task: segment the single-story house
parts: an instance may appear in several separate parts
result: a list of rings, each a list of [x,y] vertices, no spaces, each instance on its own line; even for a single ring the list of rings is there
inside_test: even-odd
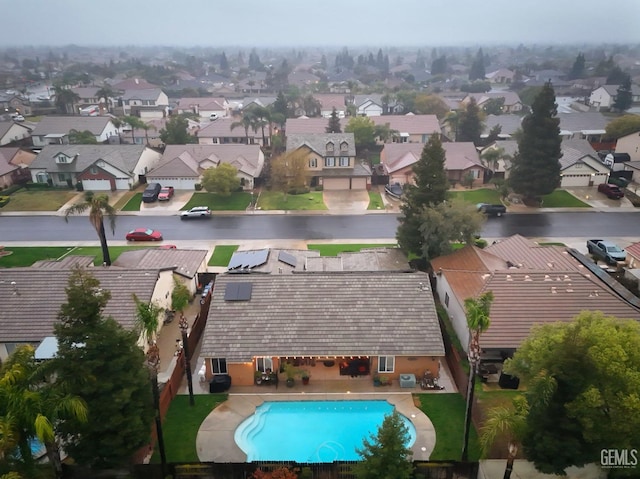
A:
[[[94,135],[97,143],[104,143],[108,141],[110,137],[119,135],[119,131],[114,125],[109,117],[71,116],[45,116],[36,125],[31,133],[32,142],[34,147],[41,148],[50,145],[69,145],[69,134],[72,129],[80,132],[89,131]]]
[[[32,182],[45,183],[50,182],[56,186],[73,186],[81,182],[84,190],[99,191],[105,191],[128,190],[140,181],[140,177],[145,175],[158,164],[161,154],[151,149],[141,145],[51,145],[43,148],[30,166]]]
[[[437,258],[432,261],[437,294],[449,317],[462,346],[468,351],[469,335],[464,306],[464,299],[477,297],[482,293],[490,291],[494,294],[490,315],[491,319],[489,328],[482,334],[480,341],[484,359],[499,360],[510,356],[529,335],[534,325],[563,321],[570,321],[583,310],[598,310],[617,317],[640,320],[640,311],[627,302],[567,252],[565,247],[540,245],[519,235],[515,235],[482,249],[469,245],[448,255]]]
[[[384,111],[382,99],[382,95],[376,94],[378,95],[354,95],[353,99],[353,103],[356,108],[356,112],[357,116],[363,116],[374,117],[383,115]]]
[[[585,139],[595,145],[602,142],[606,135],[606,126],[610,120],[601,113],[596,111],[583,112],[575,111],[570,112],[560,112],[556,115],[560,120],[559,129],[560,127],[560,136],[564,139]]]
[[[277,372],[286,361],[304,367],[313,374],[313,368],[331,368],[337,380],[341,374],[362,375],[377,374],[397,379],[400,374],[414,374],[420,378],[427,369],[438,371],[438,362],[444,358],[444,348],[428,275],[420,272],[333,272],[327,273],[267,274],[224,274],[217,277],[210,305],[209,318],[202,338],[201,355],[205,360],[207,378],[219,374],[230,374],[234,385],[252,385],[256,372]]]
[[[216,98],[204,97],[190,98],[181,98],[178,100],[177,111],[178,114],[187,113],[193,113],[205,119],[215,119],[227,117],[229,113],[229,104],[225,98],[221,97]]]
[[[37,155],[31,151],[27,151],[17,147],[0,147],[0,187],[5,188],[17,183],[30,181],[31,177],[29,167]]]
[[[158,182],[165,185],[170,185],[179,190],[195,190],[195,185],[201,183],[202,173],[209,168],[215,168],[221,163],[227,163],[236,167],[244,190],[253,190],[256,180],[260,175],[264,166],[264,155],[259,145],[229,144],[199,145],[189,144],[187,145],[167,145],[160,161],[157,166],[147,174],[147,181],[152,182]]]
[[[500,133],[498,136],[499,139],[510,139],[517,131],[521,129],[522,116],[511,114],[506,114],[496,115],[490,114],[485,117],[483,133],[481,134],[481,138],[487,138],[493,128],[500,126]]]
[[[305,153],[307,161],[307,168],[310,186],[322,186],[326,190],[360,190],[369,189],[371,182],[371,169],[363,162],[358,162],[356,158],[355,141],[353,133],[326,133],[322,134],[287,135],[286,148],[287,152],[300,150]]]
[[[12,144],[17,144],[23,140],[27,140],[31,135],[31,128],[24,123],[12,121],[0,121],[0,146],[3,146]]]
[[[589,99],[589,105],[597,111],[604,109],[610,109],[612,108],[617,96],[617,91],[620,85],[612,85],[602,85],[591,92]],[[632,103],[640,103],[640,87],[633,84],[631,85],[632,97]]]
[[[627,153],[629,156],[631,161],[640,161],[640,131],[636,131],[619,138],[616,143],[615,149],[616,153]]]
[[[113,267],[120,267],[128,269],[140,269],[144,270],[155,269],[163,271],[172,270],[174,275],[174,279],[185,286],[194,296],[200,285],[199,274],[207,272],[207,266],[206,259],[209,251],[203,250],[167,249],[150,248],[148,249],[132,250],[123,252],[112,264]]]
[[[504,99],[504,103],[502,107],[502,113],[513,113],[522,111],[523,105],[517,93],[510,91],[491,91],[493,92],[479,93],[470,93],[460,102],[460,106],[466,108],[472,97],[475,98],[476,102],[480,109],[491,99]]]
[[[607,182],[609,176],[610,170],[606,165],[601,162],[597,154],[588,141],[584,139],[577,140],[564,140],[561,145],[562,156],[559,161],[561,166],[561,182],[560,187],[565,188],[579,186],[592,186]]]
[[[446,142],[441,145],[445,151],[445,167],[449,181],[459,183],[468,175],[473,175],[475,185],[481,185],[484,181],[486,167],[482,162],[477,150],[472,142],[460,142],[454,143]],[[414,182],[412,167],[420,158],[425,145],[417,143],[391,143],[384,146],[380,156],[385,174],[389,176],[389,183],[396,183],[405,184]]]
[[[636,269],[640,268],[640,242],[636,242],[625,248],[627,255],[627,264],[630,269]]]
[[[32,114],[32,110],[31,103],[27,97],[10,90],[7,92],[0,92],[0,111],[10,113],[19,113],[25,116]]]
[[[233,118],[220,118],[203,127],[197,132],[198,142],[201,145],[228,144],[255,144],[262,145],[262,134],[261,130],[254,132],[250,127],[247,132],[237,119]],[[232,126],[235,123],[236,125],[233,129]],[[265,132],[266,136],[269,133]]]
[[[518,144],[516,140],[503,140],[499,141],[496,141],[482,149],[480,153],[481,159],[487,151],[494,149],[500,149],[502,152],[502,156],[495,161],[495,163],[487,163],[487,161],[483,159],[483,161],[486,165],[493,173],[493,178],[501,178],[508,179],[511,166],[511,162],[518,150]]]
[[[53,326],[58,320],[57,316],[61,306],[67,299],[65,289],[72,271],[71,260],[77,265],[77,259],[69,256],[69,260],[62,262],[47,262],[27,268],[0,268],[0,302],[3,306],[0,310],[0,360],[5,360],[19,345],[30,344],[36,346],[45,338],[54,335]],[[173,274],[171,270],[147,269],[99,268],[87,267],[92,275],[99,281],[102,289],[110,291],[112,296],[104,311],[104,316],[111,316],[126,329],[131,330],[135,329],[136,307],[132,294],[136,295],[143,302],[154,302],[165,308],[170,306],[170,299],[173,286]],[[93,258],[87,260],[92,262]]]
[[[490,72],[485,75],[486,79],[492,83],[501,84],[509,84],[513,83],[516,75],[517,74],[513,71],[505,68],[501,68],[495,71]]]

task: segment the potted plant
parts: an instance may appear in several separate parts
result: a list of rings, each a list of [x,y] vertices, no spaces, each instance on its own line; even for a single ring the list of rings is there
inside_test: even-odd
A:
[[[283,367],[283,371],[286,377],[286,387],[293,387],[295,382],[295,378],[299,373],[298,369],[291,363],[285,363]]]
[[[380,376],[379,380],[381,386],[386,386],[391,385],[391,379],[387,376]]]
[[[256,385],[261,385],[262,383],[262,372],[258,370],[254,371],[254,380]]]
[[[308,385],[309,383],[310,375],[308,371],[306,370],[302,370],[300,374],[302,381],[303,385]]]
[[[376,374],[376,375],[373,376],[373,381],[374,387],[378,387],[381,386],[381,380],[380,376]]]

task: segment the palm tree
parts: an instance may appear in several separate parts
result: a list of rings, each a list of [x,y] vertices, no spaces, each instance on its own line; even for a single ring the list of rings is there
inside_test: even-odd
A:
[[[145,135],[148,128],[148,126],[146,130],[145,128],[146,124],[139,118],[134,116],[125,116],[123,119],[124,122],[128,124],[131,128],[132,143],[135,144],[135,129],[145,129]]]
[[[55,99],[55,103],[58,109],[68,114],[75,114],[75,104],[80,100],[80,96],[64,85],[55,85],[54,88]]]
[[[69,144],[99,144],[92,132],[88,130],[80,131],[73,129],[69,130]]]
[[[470,367],[465,420],[465,424],[463,440],[462,461],[466,462],[468,458],[468,447],[470,426],[475,384],[475,379],[479,369],[481,351],[480,346],[480,335],[487,330],[490,324],[490,308],[494,297],[492,291],[488,291],[475,298],[468,298],[464,300],[467,322],[470,332],[469,350],[468,354]]]
[[[253,109],[253,114],[256,120],[254,125],[258,128],[261,128],[262,133],[263,147],[267,147],[268,143],[265,134],[265,126],[269,126],[269,140],[272,136],[271,125],[271,114],[270,110],[266,107],[258,106]]]
[[[445,116],[444,123],[448,126],[451,133],[453,133],[453,142],[457,141],[458,132],[458,128],[461,117],[460,113],[456,111],[451,111]]]
[[[73,214],[81,214],[88,210],[90,221],[98,234],[102,250],[103,258],[103,264],[110,267],[111,263],[106,237],[104,223],[104,218],[105,214],[108,216],[112,233],[115,235],[116,211],[109,203],[109,199],[107,195],[103,194],[95,195],[92,191],[85,192],[85,199],[83,202],[74,204],[65,211],[65,221],[68,221],[68,217]]]
[[[230,126],[231,131],[238,127],[243,127],[245,131],[246,144],[249,144],[249,136],[248,134],[249,128],[254,128],[255,124],[255,117],[251,111],[244,111],[242,117],[240,121],[233,122]]]
[[[104,99],[105,110],[108,112],[110,111],[110,102],[109,100],[115,96],[115,91],[108,84],[104,84],[101,88],[97,90],[96,95],[98,98],[100,104],[104,103],[100,100]]]
[[[508,454],[507,463],[503,479],[510,479],[514,461],[518,451],[518,445],[522,437],[526,423],[526,418],[528,411],[528,403],[524,397],[519,396],[513,399],[511,407],[500,406],[490,409],[487,414],[487,418],[480,431],[480,443],[482,448],[483,456],[487,455],[496,438],[506,436],[508,443]]]
[[[159,327],[159,316],[163,309],[163,308],[152,302],[146,303],[142,301],[133,293],[133,298],[136,305],[136,324],[147,344],[152,345]]]

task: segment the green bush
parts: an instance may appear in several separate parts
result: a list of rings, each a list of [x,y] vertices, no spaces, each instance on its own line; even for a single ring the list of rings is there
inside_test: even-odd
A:
[[[488,242],[486,240],[482,239],[476,239],[475,242],[475,246],[479,248],[484,249],[488,244]]]
[[[297,195],[306,194],[310,192],[310,189],[306,187],[303,187],[299,188],[291,188],[288,192],[288,194],[293,195]]]
[[[0,208],[1,208],[6,205],[10,201],[10,197],[8,196],[0,196]]]
[[[194,185],[195,191],[201,191],[203,188],[202,184],[198,184],[200,183]]]
[[[24,185],[27,190],[35,190],[39,189],[42,190],[47,189],[51,189],[52,187],[50,184],[46,183],[32,183],[30,182]]]
[[[18,184],[14,184],[6,188],[3,193],[8,196],[11,195],[20,190],[23,188],[23,185]]]
[[[317,191],[323,191],[323,185],[319,185],[314,188],[316,192]]]

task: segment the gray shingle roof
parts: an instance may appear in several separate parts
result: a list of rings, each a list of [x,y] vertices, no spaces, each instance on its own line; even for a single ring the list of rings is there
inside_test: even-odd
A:
[[[159,88],[154,88],[152,89],[135,89],[133,90],[129,89],[122,95],[122,99],[126,101],[135,100],[158,100],[158,97],[162,94],[162,90]]]
[[[302,356],[417,355],[440,356],[445,353],[428,276],[423,273],[346,273],[309,273],[274,275],[255,274],[245,275],[218,275],[210,307],[209,319],[203,337],[201,353],[204,357],[219,357],[231,362],[249,362],[253,356]],[[251,300],[247,301],[224,301],[226,284],[252,282]]]
[[[560,120],[559,126],[561,131],[577,132],[586,131],[588,130],[595,131],[599,130],[604,131],[610,120],[601,113],[599,112],[575,112],[567,113],[561,112],[557,115]]]
[[[151,248],[147,249],[127,251],[122,253],[112,265],[129,268],[152,269],[164,270],[171,269],[175,273],[190,279],[194,277],[199,270],[208,252],[204,250],[164,249]]]
[[[53,326],[57,321],[57,315],[61,306],[67,299],[65,290],[71,270],[56,270],[31,268],[0,269],[0,342],[40,342],[44,337],[53,335]],[[158,278],[158,270],[137,270],[93,268],[89,271],[100,283],[100,287],[111,292],[112,297],[104,311],[104,316],[111,316],[126,329],[132,330],[135,325],[135,304],[132,297],[133,292],[143,301],[150,301]],[[11,282],[16,282],[15,289]]]
[[[333,142],[334,146],[334,156],[344,155],[351,156],[356,156],[355,145],[355,141],[353,133],[321,133],[317,134],[287,135],[287,151],[295,150],[301,146],[306,145],[321,156],[327,156],[327,151],[326,146],[329,142]],[[345,153],[340,150],[340,144],[347,141],[348,149]]]
[[[41,136],[49,134],[67,134],[72,130],[83,131],[87,130],[96,136],[101,135],[110,122],[110,117],[64,116],[45,116],[36,125],[32,132],[32,136]]]
[[[494,126],[501,125],[501,135],[513,135],[517,130],[521,128],[521,123],[522,117],[518,115],[508,114],[502,115],[489,115],[486,117],[483,131],[487,135]]]
[[[559,161],[563,170],[581,161],[584,161],[585,157],[589,156],[594,160],[600,163],[597,153],[586,139],[577,139],[575,140],[566,140],[562,141],[561,146],[562,156]]]
[[[130,175],[134,169],[144,151],[147,146],[141,145],[49,145],[44,147],[30,166],[32,169],[45,168],[50,172],[61,171],[71,171],[80,172],[92,165],[98,160],[102,160],[123,172]],[[76,160],[70,164],[57,164],[54,158],[58,153],[62,153]]]

